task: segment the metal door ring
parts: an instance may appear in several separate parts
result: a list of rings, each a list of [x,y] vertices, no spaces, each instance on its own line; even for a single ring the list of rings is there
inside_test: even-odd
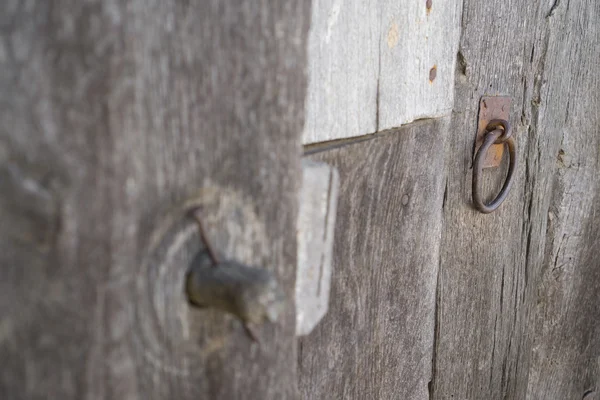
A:
[[[511,188],[517,164],[516,149],[516,145],[513,138],[508,134],[504,135],[505,129],[508,125],[500,125],[494,126],[487,126],[493,130],[486,135],[483,143],[477,152],[474,163],[473,171],[472,192],[473,202],[476,209],[483,213],[490,213],[496,210],[506,198]],[[500,192],[494,200],[488,204],[484,204],[481,196],[480,187],[480,183],[485,155],[490,147],[497,142],[506,144],[508,148],[510,161],[507,177]]]

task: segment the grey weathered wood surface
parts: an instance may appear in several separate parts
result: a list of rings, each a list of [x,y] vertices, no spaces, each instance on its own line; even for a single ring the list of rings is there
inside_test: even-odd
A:
[[[330,312],[315,332],[300,342],[299,359],[300,388],[306,398],[324,398],[331,393],[344,398],[485,399],[600,399],[600,348],[599,203],[600,144],[597,133],[600,85],[595,69],[598,53],[600,5],[590,1],[530,3],[526,1],[492,2],[463,1],[462,32],[456,63],[455,102],[451,123],[437,131],[447,143],[444,164],[445,200],[431,203],[433,215],[441,211],[443,239],[429,246],[434,253],[439,248],[439,266],[429,265],[430,271],[421,271],[421,263],[411,263],[410,274],[395,246],[407,246],[416,234],[425,232],[423,224],[400,226],[396,219],[376,217],[404,210],[394,205],[402,195],[402,185],[381,172],[382,158],[372,149],[389,146],[399,160],[410,157],[389,142],[412,140],[402,136],[418,127],[354,143],[342,143],[313,157],[338,165],[342,179]],[[481,95],[505,94],[513,98],[511,117],[519,147],[520,168],[511,195],[498,211],[490,215],[479,214],[471,206],[471,166],[479,99]],[[378,334],[386,327],[381,321],[412,310],[421,310],[435,322],[410,320],[386,336]],[[437,273],[436,307],[432,311],[426,297],[414,299],[413,294],[432,290],[432,281],[412,275],[415,267],[420,274]],[[486,191],[491,195],[499,187],[507,168],[486,171]],[[381,298],[397,287],[403,289],[402,295],[413,300],[407,304]],[[413,165],[403,164],[394,172],[403,178],[415,175]],[[441,162],[436,158],[421,156],[421,168]],[[414,178],[414,185],[424,185],[431,177],[427,173]],[[420,373],[418,379],[401,369],[407,364]],[[405,351],[420,333],[418,351]],[[356,264],[372,272],[361,271],[363,279],[354,279]],[[425,327],[434,327],[434,343],[429,341]],[[431,371],[423,372],[428,347]],[[429,136],[420,134],[425,146],[434,147]],[[424,391],[423,378],[430,379],[429,394]],[[396,272],[398,279],[375,279]],[[392,354],[393,364],[381,361]],[[437,120],[418,125],[423,129]],[[415,258],[413,247],[405,253]],[[369,191],[370,184],[381,190]]]
[[[597,74],[600,4],[589,0],[529,2],[525,0],[463,1],[452,117],[422,122],[338,148],[320,148],[312,157],[338,166],[341,182],[330,312],[310,335],[300,340],[296,355],[293,304],[296,252],[296,209],[300,175],[299,144],[306,83],[304,74],[308,4],[154,2],[3,2],[0,6],[0,345],[0,397],[5,398],[283,398],[295,396],[296,379],[305,398],[512,399],[596,399],[600,397],[599,289],[600,194],[599,80]],[[207,188],[200,200],[216,213],[207,216],[208,230],[222,252],[275,271],[289,298],[282,322],[258,329],[264,347],[251,346],[237,320],[207,311],[190,310],[182,301],[182,269],[148,268],[146,249],[161,221],[200,189]],[[480,95],[510,94],[521,168],[508,200],[495,214],[481,215],[471,208],[471,157]],[[327,14],[326,24],[340,17],[348,29],[363,32],[342,15],[344,3],[337,1],[339,17]],[[499,185],[504,170],[487,171],[489,194]],[[356,105],[357,113],[370,113],[373,95],[364,95],[365,110]],[[371,125],[371,115],[353,125]]]
[[[591,202],[599,194],[597,181],[599,152],[597,134],[598,78],[591,72],[598,58],[598,5],[584,0],[535,4],[525,1],[494,2],[492,9],[488,3],[466,0],[464,4],[456,83],[455,106],[451,132],[474,131],[479,96],[491,93],[507,94],[513,98],[511,117],[519,147],[520,169],[509,199],[492,215],[478,214],[470,208],[470,155],[473,138],[466,134],[450,135],[447,155],[447,200],[444,212],[444,231],[441,251],[433,390],[433,398],[495,399],[506,398],[556,399],[593,398],[598,395],[598,308],[597,237],[598,215]],[[564,170],[561,166],[561,150],[567,149],[584,167]],[[502,169],[489,174],[491,184],[498,185]],[[553,265],[565,258],[571,258],[563,272]]]
[[[355,0],[315,0],[313,5],[309,44],[309,83],[306,107],[307,118],[302,140],[305,144],[359,136],[402,125],[420,118],[449,115],[452,107],[456,48],[458,44],[461,0],[448,0],[431,2],[406,0],[399,1],[381,0],[367,2]],[[436,72],[435,79],[430,81],[430,72],[433,67]]]
[[[522,117],[531,109],[530,60],[533,46],[539,40],[534,34],[540,22],[541,7],[525,0],[489,3],[465,0],[463,6],[462,27],[455,86],[455,103],[446,156],[447,201],[443,216],[444,229],[441,250],[437,304],[432,399],[480,399],[523,398],[522,391],[527,375],[527,369],[517,362],[520,351],[528,351],[519,345],[526,325],[524,319],[528,305],[523,299],[528,282],[527,255],[531,245],[531,228],[528,224],[529,204],[525,187],[532,172],[527,163],[528,137],[533,134]],[[480,96],[494,94],[509,95],[512,99],[510,119],[517,142],[520,165],[510,195],[498,210],[491,214],[484,215],[473,209],[471,197],[472,159]],[[498,168],[484,173],[487,193],[497,192],[505,173],[505,168]]]
[[[308,54],[309,60],[309,84],[306,96],[306,122],[303,135],[303,143],[311,143],[376,132],[378,62],[379,58],[379,19],[377,9],[372,3],[359,0],[314,0],[312,7],[312,16],[310,26]]]
[[[339,194],[339,175],[336,168],[325,163],[303,160],[302,167],[302,185],[299,196],[298,235],[297,245],[298,251],[295,289],[296,313],[296,334],[300,336],[310,333],[327,312],[328,308],[332,272],[334,233],[337,210],[337,202]]]
[[[296,362],[294,296],[297,202],[300,179],[300,139],[304,108],[306,51],[310,4],[306,2],[272,2],[100,1],[64,1],[47,2],[3,1],[0,6],[0,360],[0,397],[4,399],[136,399],[263,398],[294,398],[296,389]],[[222,315],[191,312],[181,298],[183,282],[168,271],[142,271],[147,242],[161,219],[202,187],[211,188],[223,204],[243,204],[257,220],[228,221],[211,216],[210,230],[220,249],[242,248],[250,261],[275,272],[289,299],[281,323],[258,328],[263,347],[252,346],[237,320]],[[184,337],[183,323],[204,325],[212,335]],[[253,243],[229,227],[263,227],[246,233]],[[231,244],[217,238],[227,230]]]
[[[597,64],[600,57],[600,3],[591,1],[557,2],[552,11],[546,14],[545,25],[547,44],[542,48],[544,59],[539,71],[541,84],[533,99],[538,105],[535,144],[529,154],[533,167],[538,169],[537,178],[550,190],[533,190],[533,209],[538,212],[529,218],[542,224],[538,230],[545,239],[544,247],[538,250],[534,273],[536,293],[531,293],[536,301],[531,303],[527,331],[531,344],[527,399],[573,399],[600,400],[600,133],[600,81],[597,71]]]
[[[334,266],[329,312],[312,333],[300,340],[298,370],[300,391],[305,399],[342,398],[347,399],[426,399],[431,372],[431,358],[433,342],[435,299],[444,189],[443,155],[446,137],[438,133],[447,130],[449,119],[439,119],[432,123],[414,125],[370,140],[315,154],[310,158],[328,162],[340,171],[340,192],[334,251]]]
[[[461,0],[410,1],[382,0],[379,4],[381,16],[380,27],[380,72],[378,80],[378,130],[393,128],[423,118],[429,118],[450,115],[453,104],[456,51],[460,34]]]

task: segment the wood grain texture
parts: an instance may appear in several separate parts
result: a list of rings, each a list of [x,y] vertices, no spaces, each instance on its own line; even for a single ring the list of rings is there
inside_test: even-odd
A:
[[[453,105],[455,64],[457,47],[460,34],[461,0],[410,1],[382,0],[379,4],[381,16],[380,41],[380,71],[378,83],[378,131],[396,127],[423,118],[429,118],[450,115]]]
[[[326,162],[338,168],[340,175],[340,193],[335,234],[334,265],[329,311],[312,333],[299,341],[298,368],[300,390],[304,399],[342,398],[347,399],[426,399],[431,372],[431,359],[433,342],[435,298],[441,229],[441,213],[444,195],[443,162],[444,136],[439,133],[447,130],[449,119],[439,119],[405,128],[362,142],[312,155],[312,159]]]
[[[518,362],[520,353],[527,350],[521,347],[529,300],[525,300],[527,287],[531,284],[528,267],[528,254],[535,246],[532,242],[535,231],[529,220],[531,191],[540,189],[527,186],[532,173],[529,164],[529,138],[536,133],[530,122],[533,79],[532,52],[543,43],[536,30],[543,19],[541,7],[524,0],[488,3],[464,0],[462,30],[457,63],[455,102],[451,131],[459,134],[449,136],[447,152],[447,199],[444,211],[444,225],[440,263],[434,372],[431,397],[435,399],[481,399],[524,398],[528,367]],[[493,94],[507,95],[512,98],[510,117],[516,140],[520,167],[510,194],[498,210],[491,214],[481,214],[473,208],[471,197],[472,157],[480,96]],[[484,174],[485,186],[490,198],[498,191],[506,173],[506,159],[502,168],[488,169]]]
[[[67,1],[37,2],[11,0],[0,3],[0,329],[0,397],[4,399],[138,399],[259,398],[295,398],[296,364],[294,297],[296,246],[297,194],[300,182],[300,135],[303,124],[306,54],[310,4],[306,2],[204,1]],[[249,211],[227,221],[224,214],[210,215],[208,226],[218,248],[229,256],[245,253],[247,260],[275,272],[288,297],[281,323],[261,327],[258,334],[267,346],[252,346],[238,322],[219,314],[191,314],[186,304],[175,301],[183,290],[183,281],[170,278],[185,269],[144,272],[147,244],[161,220],[201,188],[212,188],[223,207],[232,204]],[[212,328],[212,347],[182,335],[182,322]],[[195,358],[186,350],[193,345]]]
[[[303,136],[303,143],[313,143],[376,132],[377,98],[377,82],[379,71],[379,23],[378,10],[374,3],[357,0],[315,0],[313,3],[308,52],[309,62],[309,83],[306,101],[306,120]]]
[[[460,29],[460,0],[433,1],[428,9],[425,1],[399,1],[381,0],[366,2],[355,0],[316,0],[313,6],[309,47],[309,83],[306,107],[307,118],[303,138],[305,144],[365,135],[405,124],[420,118],[449,115],[452,108],[455,58]],[[435,74],[435,78],[430,81],[430,74]]]
[[[310,333],[328,311],[332,269],[335,221],[337,216],[337,202],[339,195],[339,174],[335,168],[327,164],[304,159],[302,164],[303,170],[302,185],[299,196],[298,238],[297,243],[298,247],[296,289],[296,335],[301,336]]]
[[[447,201],[444,210],[444,231],[441,251],[434,372],[432,399],[491,399],[550,399],[593,398],[598,379],[597,306],[597,263],[590,254],[597,254],[597,210],[591,206],[598,189],[591,172],[598,173],[598,144],[593,120],[597,119],[597,96],[598,79],[590,71],[598,56],[594,42],[598,31],[591,26],[598,15],[597,6],[585,1],[533,3],[525,1],[494,2],[492,14],[488,3],[464,0],[462,33],[457,63],[455,103],[452,131],[471,131],[467,134],[450,136],[447,154]],[[482,215],[473,210],[470,203],[471,156],[479,96],[494,93],[510,95],[513,99],[511,117],[519,149],[520,168],[509,199],[492,215]],[[560,144],[567,139],[577,151],[588,145],[581,155],[586,166],[564,179],[557,158],[569,143]],[[553,264],[566,247],[560,243],[564,234],[576,236],[575,231],[587,236],[572,240],[567,258],[572,257],[572,274],[554,271]],[[488,191],[498,190],[505,168],[489,172]],[[570,187],[589,187],[590,192],[579,191],[565,204]],[[567,122],[575,112],[586,122]],[[572,9],[567,17],[560,11],[567,8]]]
[[[545,230],[539,230],[546,241],[539,264],[534,264],[536,301],[531,303],[528,334],[531,339],[527,399],[573,399],[600,400],[600,178],[600,137],[598,129],[600,125],[600,80],[597,73],[597,63],[600,58],[600,3],[587,1],[558,2],[546,15],[545,24],[547,44],[543,49],[545,58],[540,73],[541,85],[534,98],[538,107],[537,136],[537,152],[541,154],[538,169],[539,176],[551,176],[551,189],[545,202],[550,207],[539,211],[539,221],[543,221]],[[530,159],[536,160],[534,153]]]

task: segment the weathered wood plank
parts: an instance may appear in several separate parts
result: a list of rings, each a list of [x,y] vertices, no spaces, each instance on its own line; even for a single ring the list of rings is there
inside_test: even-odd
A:
[[[540,74],[541,85],[534,101],[539,105],[537,125],[537,152],[539,160],[538,173],[540,177],[551,176],[549,192],[544,202],[549,205],[536,216],[543,225],[539,232],[546,240],[539,262],[533,265],[535,298],[530,304],[528,336],[531,340],[527,394],[527,399],[575,399],[600,400],[600,179],[600,136],[597,131],[600,124],[600,81],[596,69],[600,54],[598,43],[600,36],[600,3],[579,0],[568,2],[558,2],[547,14],[545,27],[548,43],[543,50],[544,62]]]
[[[464,0],[461,35],[455,83],[455,103],[446,156],[447,164],[447,199],[443,214],[444,226],[440,261],[432,399],[483,399],[524,398],[527,372],[526,367],[518,363],[523,333],[526,328],[528,270],[527,255],[531,250],[531,227],[527,224],[530,207],[525,183],[531,179],[531,169],[527,164],[530,137],[535,134],[527,117],[531,112],[533,77],[531,62],[533,48],[539,46],[540,38],[535,34],[543,17],[541,7],[525,0],[484,2]],[[479,102],[481,95],[506,95],[512,98],[510,117],[518,147],[519,168],[510,194],[502,206],[492,214],[481,214],[473,208],[471,196],[473,144],[475,139]],[[485,189],[491,198],[497,193],[505,176],[508,162],[504,160],[502,168],[489,169],[484,173]]]
[[[313,143],[376,132],[377,96],[377,82],[379,71],[379,23],[378,10],[375,3],[358,0],[315,0],[313,3],[308,52],[309,62],[309,83],[306,101],[306,121],[303,136],[303,143]]]
[[[431,2],[378,0],[369,2],[334,0],[317,0],[313,5],[309,51],[309,84],[306,107],[307,118],[303,138],[305,144],[364,135],[405,124],[419,118],[449,115],[452,108],[456,48],[459,40],[460,0],[435,1]],[[430,82],[430,73],[436,76]]]
[[[298,249],[296,286],[296,335],[301,336],[310,333],[326,313],[328,309],[332,270],[335,221],[337,216],[337,202],[339,194],[339,174],[335,168],[325,163],[320,163],[305,159],[302,164],[303,168],[303,176],[299,199],[298,238],[297,243]]]
[[[444,194],[443,153],[446,136],[439,134],[447,131],[448,118],[413,125],[370,140],[315,154],[311,158],[326,162],[338,168],[340,175],[340,189],[334,251],[334,266],[329,312],[311,334],[301,339],[299,345],[299,386],[304,399],[342,398],[347,399],[428,399],[428,383],[430,379],[434,324],[435,294],[441,230],[441,212]]]
[[[0,399],[105,399],[294,398],[296,393],[296,354],[294,292],[296,254],[297,194],[300,182],[300,135],[303,123],[307,34],[310,14],[308,2],[134,1],[58,1],[48,2],[1,1],[0,9],[0,354]],[[184,301],[182,274],[188,266],[172,263],[173,269],[144,270],[148,245],[162,217],[194,195],[199,188],[210,188],[221,207],[234,204],[246,210],[228,221],[226,214],[208,215],[208,226],[219,250],[275,272],[288,297],[281,322],[257,329],[264,346],[252,346],[238,321],[218,313],[192,311]]]
[[[477,214],[470,206],[470,158],[473,142],[472,135],[450,136],[448,152],[448,198],[444,212],[444,230],[441,254],[433,391],[433,399],[527,398],[536,399],[594,398],[598,379],[598,265],[594,256],[598,233],[597,182],[599,146],[595,133],[598,99],[598,78],[590,71],[599,56],[596,47],[598,6],[586,1],[557,2],[535,5],[525,1],[495,2],[492,15],[488,4],[466,0],[463,10],[463,27],[456,80],[455,113],[452,131],[475,129],[478,97],[491,92],[510,95],[513,99],[511,117],[519,146],[520,170],[508,201],[492,215]],[[489,173],[489,185],[498,187],[503,170]],[[566,153],[576,160],[565,165],[582,165],[571,169],[564,165]]]
[[[460,31],[461,0],[408,1],[382,0],[379,5],[381,9],[380,70],[378,85],[378,131],[400,126],[421,118],[429,118],[450,115],[453,105],[455,64]]]

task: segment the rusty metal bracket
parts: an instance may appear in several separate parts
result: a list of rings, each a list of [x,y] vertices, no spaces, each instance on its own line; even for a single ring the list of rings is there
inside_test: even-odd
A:
[[[484,96],[480,99],[478,126],[473,155],[473,160],[484,141],[485,137],[488,132],[487,127],[492,120],[509,120],[510,106],[510,97],[504,96]],[[504,145],[501,143],[492,145],[487,152],[483,161],[483,168],[499,167],[504,153]]]

